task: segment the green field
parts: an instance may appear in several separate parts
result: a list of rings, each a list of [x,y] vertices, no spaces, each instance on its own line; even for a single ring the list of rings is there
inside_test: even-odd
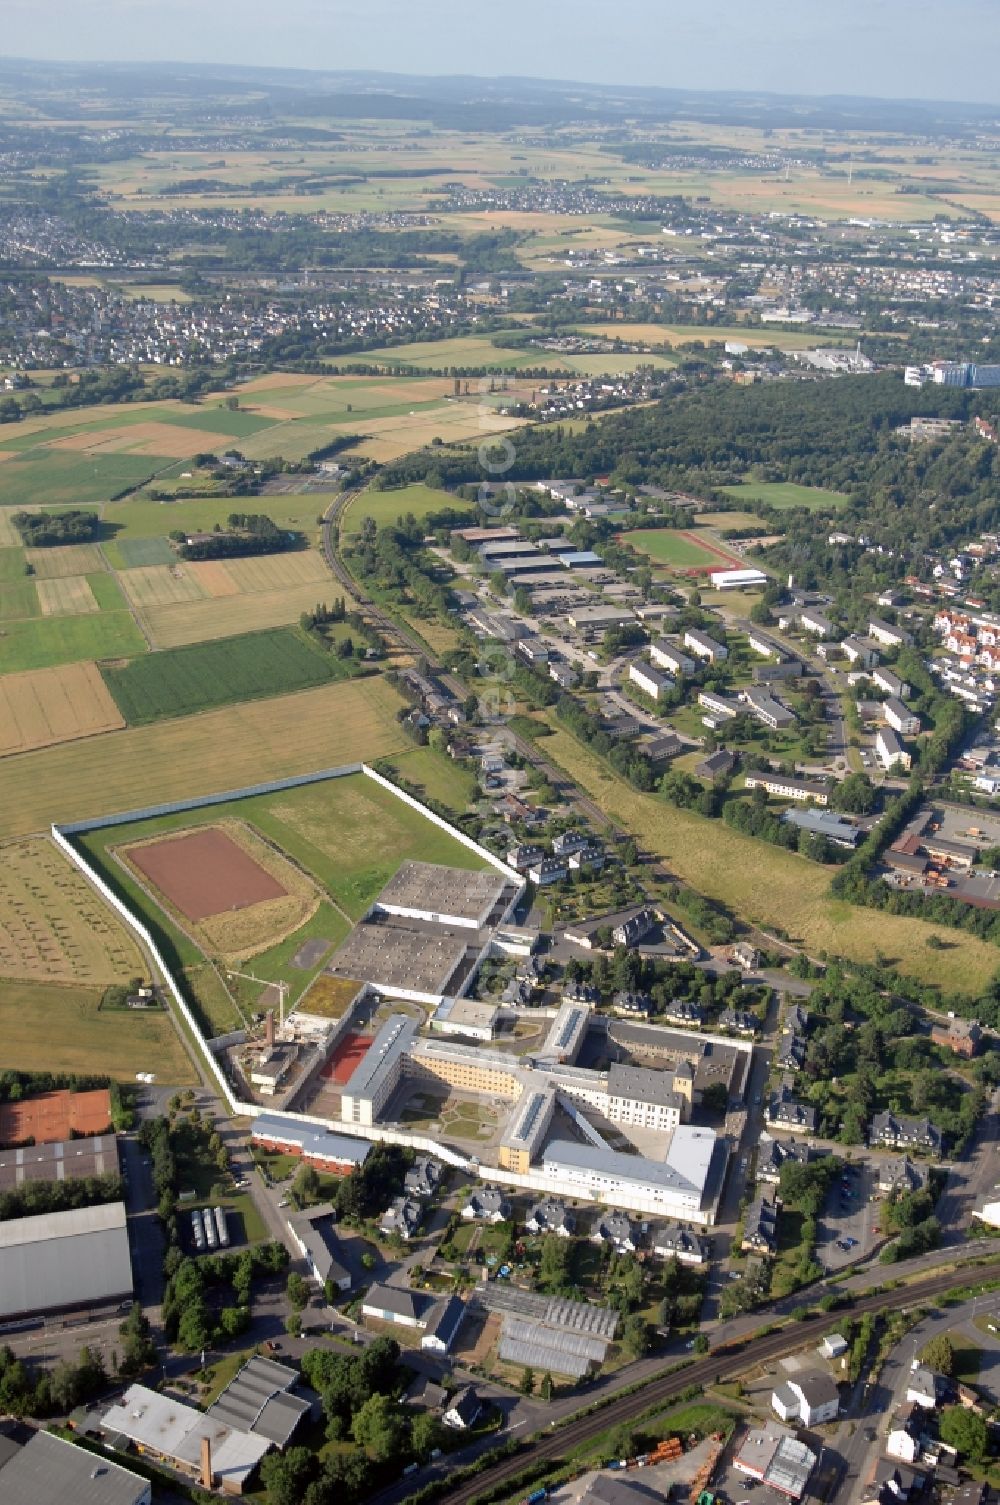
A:
[[[162,545],[168,533],[175,530],[211,530],[216,522],[224,527],[230,514],[245,505],[238,498],[214,497],[163,502],[155,501],[140,495],[104,507],[103,519],[115,532],[114,542],[106,546],[109,557],[117,568],[128,568],[143,564],[170,563],[176,557],[172,550],[165,556]],[[254,507],[270,516],[277,525],[315,534],[317,527],[316,519],[324,504],[322,496],[299,494],[264,496],[254,499]],[[136,558],[130,554],[137,544],[160,544],[158,555],[143,559],[141,547]],[[114,556],[115,549],[123,551],[120,563]]]
[[[122,1081],[133,1080],[137,1071],[153,1071],[162,1084],[184,1086],[196,1083],[197,1076],[167,1012],[103,1011],[98,1008],[102,990],[77,986],[3,981],[0,985],[0,1029],[4,1043],[4,1065],[14,1070],[105,1074]]]
[[[835,510],[846,506],[848,499],[844,494],[814,487],[803,486],[793,483],[769,483],[749,481],[737,485],[718,488],[743,504],[759,503],[776,509],[789,509],[795,507],[803,507],[812,510]]]
[[[359,533],[363,517],[371,517],[379,527],[395,524],[399,517],[411,513],[419,520],[433,513],[447,508],[471,513],[474,505],[444,491],[421,484],[412,484],[403,488],[383,491],[367,489],[350,504],[344,513],[343,526],[346,535]]]
[[[15,456],[0,467],[0,504],[33,508],[43,503],[75,505],[105,500],[127,486],[137,486],[168,464],[167,460],[153,457],[119,454],[101,456],[57,453],[43,448],[36,453]]]
[[[471,769],[429,746],[414,749],[388,761],[397,774],[419,792],[417,797],[437,801],[457,815],[463,814],[476,797],[477,781]]]
[[[0,583],[4,583],[22,580],[26,577],[26,561],[23,549],[18,547],[0,548]]]
[[[116,539],[113,547],[117,552],[118,568],[148,567],[173,564],[176,559],[175,551],[166,537],[141,537]]]
[[[121,610],[84,615],[40,618],[8,622],[0,633],[0,674],[95,659],[135,657],[146,652],[147,645],[129,612]]]
[[[155,653],[133,660],[121,666],[102,666],[102,674],[117,705],[130,727],[173,717],[183,716],[242,701],[267,697],[313,687],[338,677],[339,659],[311,642],[296,628],[277,628]]]
[[[686,537],[682,531],[669,529],[642,529],[622,534],[622,540],[648,556],[653,562],[677,568],[704,568],[723,569],[729,567],[739,567],[739,561],[733,558],[730,566],[710,547],[701,545],[694,537]]]
[[[29,579],[21,579],[0,585],[0,621],[11,621],[40,616],[40,607],[34,582]],[[5,633],[0,638],[0,662],[2,659]]]

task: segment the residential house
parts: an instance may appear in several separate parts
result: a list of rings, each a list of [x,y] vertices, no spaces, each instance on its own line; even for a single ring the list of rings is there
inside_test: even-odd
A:
[[[592,1228],[591,1237],[592,1241],[599,1244],[610,1244],[618,1253],[633,1253],[638,1246],[640,1235],[639,1227],[624,1212],[614,1211],[598,1220]]]
[[[876,755],[887,772],[897,768],[908,771],[912,761],[911,756],[891,727],[880,727],[876,734],[875,743]]]
[[[770,1126],[785,1129],[795,1129],[808,1134],[815,1133],[817,1125],[817,1112],[812,1106],[798,1101],[787,1085],[783,1083],[772,1095],[769,1101],[766,1113],[767,1122]]]
[[[911,692],[911,686],[892,670],[885,666],[877,666],[871,676],[873,683],[877,686],[888,696],[905,701]]]
[[[400,1287],[395,1287],[376,1283],[372,1285],[362,1301],[362,1315],[376,1320],[417,1329],[425,1326],[426,1316],[433,1303],[433,1299],[414,1291]]]
[[[697,629],[692,628],[685,631],[683,640],[684,646],[689,648],[697,657],[712,663],[724,662],[729,656],[729,649],[717,640]]]
[[[886,1159],[878,1167],[878,1191],[883,1197],[914,1192],[923,1188],[927,1179],[926,1172],[905,1156]]]
[[[921,1453],[921,1438],[924,1428],[924,1419],[923,1408],[911,1402],[899,1408],[892,1417],[889,1424],[885,1446],[885,1451],[888,1456],[910,1464],[916,1463]]]
[[[983,1031],[977,1022],[950,1016],[947,1021],[935,1022],[931,1030],[931,1039],[933,1043],[970,1060],[979,1050],[983,1037]]]
[[[652,998],[647,994],[628,991],[623,991],[615,994],[612,1003],[612,1012],[632,1017],[647,1017],[652,1011]]]
[[[872,670],[878,663],[879,655],[876,645],[864,638],[853,636],[847,636],[843,641],[841,646],[846,657],[854,665],[863,670]]]
[[[637,945],[656,928],[660,922],[654,912],[648,908],[644,908],[615,927],[611,933],[615,945],[630,947]]]
[[[691,1229],[677,1221],[649,1228],[647,1235],[649,1247],[655,1256],[665,1259],[676,1258],[680,1263],[701,1266],[708,1262],[709,1246],[706,1240]]]
[[[675,682],[669,675],[657,668],[638,659],[629,664],[628,679],[655,702],[666,696],[674,687]]]
[[[382,1216],[379,1225],[381,1233],[386,1237],[396,1234],[406,1242],[417,1232],[422,1219],[423,1211],[420,1202],[410,1196],[401,1196],[396,1198]]]
[[[777,1251],[777,1225],[779,1206],[774,1198],[766,1193],[761,1193],[750,1203],[745,1215],[741,1250],[771,1256]]]
[[[650,656],[654,665],[678,677],[694,674],[696,667],[695,661],[686,655],[674,644],[664,638],[654,642],[650,649]]]
[[[822,806],[828,805],[830,791],[829,784],[776,772],[754,770],[745,775],[745,784],[748,789],[763,787],[767,792],[777,798],[800,801],[811,800]]]
[[[442,1422],[450,1428],[458,1430],[467,1430],[475,1426],[484,1409],[484,1404],[472,1386],[467,1386],[455,1393],[442,1416]]]
[[[335,1230],[336,1214],[331,1204],[326,1203],[289,1217],[287,1226],[294,1242],[306,1263],[312,1279],[323,1289],[330,1285],[342,1293],[351,1289],[352,1276],[342,1257],[339,1241]]]
[[[837,1386],[830,1376],[820,1371],[796,1376],[777,1387],[771,1397],[772,1407],[782,1421],[798,1421],[807,1428],[824,1424],[837,1418],[840,1407],[840,1396]]]
[[[664,1018],[670,1023],[692,1028],[699,1028],[703,1021],[704,1016],[702,1008],[698,1005],[689,1001],[675,999],[666,1005],[664,1012]]]
[[[694,771],[697,776],[705,779],[712,780],[729,776],[736,769],[738,762],[737,755],[726,748],[720,748],[696,764]]]
[[[914,1360],[906,1384],[905,1401],[926,1410],[936,1409],[939,1395],[944,1387],[942,1381],[930,1369]]]
[[[806,607],[799,614],[798,622],[801,628],[813,635],[822,639],[836,636],[837,629],[827,616],[813,607]]]
[[[882,710],[885,721],[892,729],[901,735],[909,735],[916,734],[920,729],[920,718],[908,709],[903,702],[892,696],[884,702]]]
[[[775,1138],[765,1132],[759,1137],[755,1175],[757,1182],[773,1185],[779,1185],[782,1167],[787,1163],[808,1164],[812,1158],[812,1152],[809,1146],[793,1139]]]
[[[531,865],[528,870],[528,877],[538,888],[566,879],[569,871],[566,859],[559,857],[543,857]]]
[[[461,1210],[460,1216],[466,1221],[481,1221],[493,1224],[509,1219],[511,1206],[499,1188],[487,1186],[472,1192]]]
[[[941,1133],[926,1117],[908,1117],[888,1111],[874,1116],[869,1129],[869,1144],[874,1147],[878,1146],[912,1150],[922,1150],[935,1155],[941,1150]]]
[[[720,1015],[718,1019],[718,1028],[725,1031],[747,1037],[754,1037],[761,1028],[761,1021],[750,1011],[727,1007]]]
[[[442,1175],[442,1165],[429,1156],[424,1155],[417,1158],[412,1167],[406,1172],[404,1180],[404,1189],[410,1196],[425,1199],[434,1195],[440,1183]]]
[[[911,635],[904,630],[877,618],[871,618],[868,625],[868,636],[881,644],[892,647],[898,647],[910,644],[912,640]]]
[[[563,1238],[571,1237],[575,1229],[576,1220],[574,1215],[565,1204],[554,1199],[544,1199],[530,1208],[525,1224],[527,1231],[534,1234],[551,1233]]]

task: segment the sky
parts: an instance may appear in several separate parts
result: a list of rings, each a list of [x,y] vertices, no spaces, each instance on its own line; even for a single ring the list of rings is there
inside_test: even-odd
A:
[[[371,69],[420,74],[514,75],[701,89],[749,89],[801,94],[848,94],[1000,103],[1000,0],[121,0],[0,0],[0,51],[10,57],[92,60],[216,62],[324,69]]]

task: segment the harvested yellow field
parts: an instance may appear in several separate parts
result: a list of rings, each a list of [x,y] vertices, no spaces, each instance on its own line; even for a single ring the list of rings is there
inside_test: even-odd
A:
[[[167,565],[141,566],[124,571],[119,576],[120,582],[131,604],[141,611],[151,607],[159,607],[204,599],[205,594],[189,565],[179,563]]]
[[[0,845],[0,976],[27,980],[103,984],[124,981],[145,971],[140,951],[121,923],[48,836],[40,836]]]
[[[284,590],[235,596],[145,609],[144,616],[156,648],[167,648],[236,635],[244,632],[297,622],[304,612],[313,608],[324,593],[317,582]],[[327,598],[343,593],[327,575],[328,586],[325,591]]]
[[[104,571],[106,566],[98,546],[93,543],[25,549],[26,561],[31,564],[38,580],[62,578],[89,574]]]
[[[37,580],[36,591],[41,611],[44,616],[92,613],[100,609],[86,576],[76,576]]]
[[[333,584],[331,573],[322,555],[315,549],[294,552],[233,559],[226,562],[226,572],[241,592],[250,593],[273,591],[315,582]]]
[[[122,731],[114,737],[114,757],[98,738],[11,757],[3,765],[4,800],[0,801],[0,838],[45,830],[51,824],[137,808],[153,803],[225,790],[359,760],[371,760],[413,747],[395,718],[403,702],[382,676],[333,683],[298,693]]]
[[[117,427],[109,424],[98,429],[84,430],[51,441],[52,450],[90,454],[128,452],[144,456],[184,459],[203,450],[212,452],[224,450],[233,442],[230,437],[221,433],[187,429],[183,426],[151,421],[124,423]]]
[[[233,578],[225,560],[189,562],[185,567],[200,588],[202,596],[214,598],[226,597],[240,594],[240,588]]]
[[[0,505],[0,548],[13,547],[20,547],[21,539],[11,520],[11,510]]]
[[[125,723],[94,663],[78,663],[0,677],[0,756],[29,751],[122,728]]]
[[[976,995],[982,993],[997,970],[996,946],[952,930],[946,930],[947,949],[929,948],[928,938],[942,929],[926,922],[854,906],[829,895],[831,872],[805,858],[745,836],[718,820],[709,820],[632,789],[567,732],[559,730],[542,742],[542,749],[625,828],[641,834],[641,843],[664,860],[667,869],[708,897],[721,901],[750,923],[765,927],[778,926],[813,957],[825,952],[871,963],[881,954],[903,973],[944,989]]]
[[[429,445],[434,438],[439,438],[446,444],[508,432],[521,426],[524,421],[494,413],[481,413],[475,405],[453,404],[439,410],[427,410],[404,416],[365,420],[355,427],[363,427],[366,436],[351,452],[374,460],[379,463],[388,463],[411,451]]]

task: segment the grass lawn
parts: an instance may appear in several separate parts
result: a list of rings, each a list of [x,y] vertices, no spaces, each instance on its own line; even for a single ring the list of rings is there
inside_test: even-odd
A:
[[[471,770],[451,760],[447,755],[428,746],[416,748],[391,760],[391,766],[408,784],[418,787],[423,796],[440,802],[456,814],[462,814],[474,800],[477,786],[475,776]]]
[[[224,705],[309,688],[342,676],[342,661],[308,640],[297,628],[281,627],[260,632],[165,651],[132,660],[123,666],[106,666],[101,671],[115,701],[130,727],[142,725],[165,718],[182,716]]]
[[[21,547],[2,547],[0,551],[0,582],[4,583],[22,581],[26,578],[26,561],[24,551]]]
[[[636,792],[565,731],[557,727],[544,744],[546,755],[578,782],[614,818],[628,829],[640,833],[642,843],[663,859],[667,868],[705,895],[723,902],[748,923],[780,927],[814,957],[825,951],[867,963],[886,955],[901,972],[949,991],[980,994],[996,971],[997,948],[973,937],[949,932],[949,948],[940,952],[927,946],[928,937],[939,932],[933,924],[856,907],[829,894],[832,872],[796,854],[766,845],[723,824],[671,806],[657,797]]]
[[[143,807],[155,803],[231,789],[362,759],[370,761],[405,750],[412,746],[395,719],[402,700],[382,676],[331,683],[314,689],[115,733],[115,757],[109,757],[107,742],[98,736],[3,759],[4,798],[0,803],[0,836],[20,835],[45,829],[52,823]]]
[[[143,1013],[98,1010],[102,990],[72,986],[0,981],[0,1032],[4,1041],[4,1065],[15,1070],[78,1073],[103,1073],[122,1081],[134,1079],[136,1071],[154,1071],[160,1084],[184,1086],[195,1084],[198,1079],[167,1012]]]
[[[719,569],[727,568],[727,562],[712,548],[700,544],[695,537],[687,537],[681,530],[663,529],[642,529],[622,534],[622,540],[648,556],[653,562],[679,568],[700,567],[708,566]],[[735,557],[732,561],[732,567],[739,567]]]
[[[835,510],[846,506],[848,499],[844,494],[815,487],[804,486],[792,483],[764,483],[750,480],[734,486],[727,486],[718,488],[741,503],[757,502],[778,509],[789,509],[795,507],[803,507],[813,510]]]
[[[0,621],[12,621],[19,622],[40,616],[40,607],[35,582],[27,577],[3,583],[0,587]],[[0,655],[2,655],[6,636],[6,630],[0,638]]]
[[[134,657],[145,653],[147,645],[129,612],[121,610],[73,616],[39,618],[10,622],[0,635],[0,674],[97,659]]]
[[[472,513],[472,504],[441,490],[421,484],[412,484],[400,489],[380,491],[369,488],[348,505],[343,517],[343,531],[348,535],[360,533],[362,518],[371,517],[379,527],[395,524],[399,517],[411,513],[419,520],[432,513],[448,508]]]

